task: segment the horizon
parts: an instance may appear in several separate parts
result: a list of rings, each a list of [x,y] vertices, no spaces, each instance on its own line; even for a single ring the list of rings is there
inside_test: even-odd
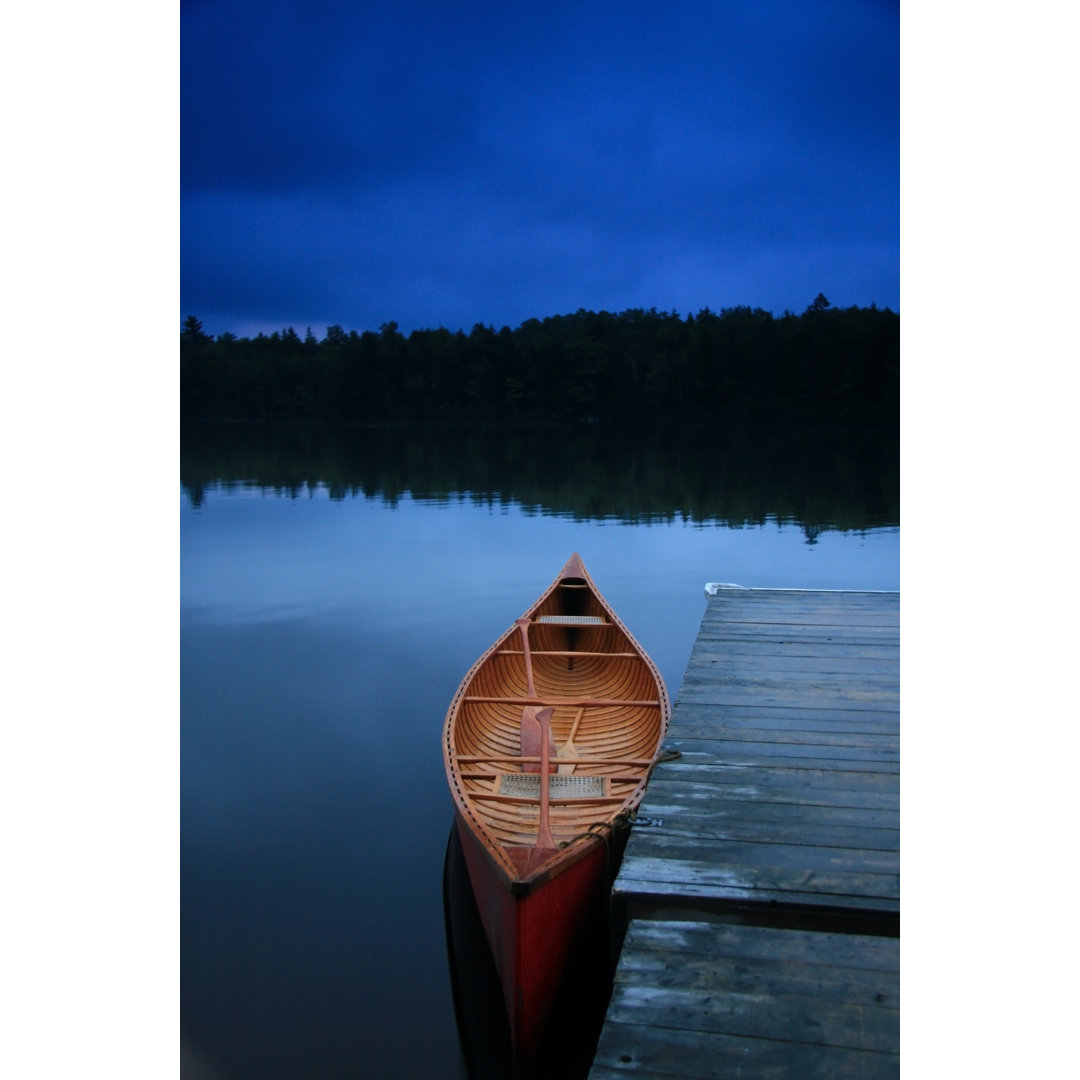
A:
[[[470,326],[451,327],[443,325],[417,326],[405,329],[392,320],[387,320],[377,326],[351,327],[332,322],[316,326],[254,324],[243,332],[232,329],[210,330],[197,312],[188,312],[183,316],[182,323],[192,317],[196,318],[203,333],[215,339],[227,333],[239,339],[249,339],[292,331],[303,340],[310,331],[319,342],[325,340],[328,329],[336,326],[347,334],[381,333],[384,326],[392,325],[406,338],[415,333],[433,333],[441,331],[468,336],[478,326],[496,333],[506,330],[516,333],[533,320],[542,324],[549,320],[571,318],[583,312],[590,314],[605,314],[617,318],[636,311],[677,318],[682,321],[695,320],[706,314],[722,318],[727,312],[739,310],[763,311],[773,318],[799,317],[806,313],[814,301],[809,304],[799,312],[788,309],[778,312],[750,304],[735,304],[719,309],[704,307],[694,311],[663,310],[656,307],[641,308],[637,307],[614,311],[579,308],[573,311],[564,311],[541,316],[531,316],[512,326],[479,321]],[[873,303],[841,306],[828,302],[829,311],[858,310],[874,310],[899,316],[899,310]]]

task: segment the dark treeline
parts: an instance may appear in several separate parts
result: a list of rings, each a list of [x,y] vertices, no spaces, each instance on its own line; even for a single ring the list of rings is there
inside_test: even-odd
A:
[[[250,487],[302,499],[324,488],[331,499],[378,498],[392,505],[405,496],[439,502],[465,500],[493,508],[517,504],[529,512],[639,524],[676,521],[751,526],[773,521],[800,525],[810,540],[826,530],[866,530],[899,524],[899,450],[895,435],[880,429],[832,429],[658,428],[645,431],[624,425],[580,425],[551,429],[529,425],[474,425],[463,430],[440,426],[385,426],[185,422],[181,439],[181,485],[192,505],[199,508],[216,485]]]
[[[184,418],[246,420],[317,420],[364,424],[518,420],[544,422],[608,421],[765,424],[793,423],[896,426],[899,416],[899,315],[885,308],[834,308],[820,295],[802,315],[739,307],[690,315],[635,309],[616,314],[581,310],[574,314],[528,320],[515,330],[476,325],[471,331],[417,330],[405,337],[393,322],[360,334],[331,325],[321,341],[310,332],[302,339],[292,328],[253,338],[205,334],[195,315],[185,321],[181,334],[181,408]]]

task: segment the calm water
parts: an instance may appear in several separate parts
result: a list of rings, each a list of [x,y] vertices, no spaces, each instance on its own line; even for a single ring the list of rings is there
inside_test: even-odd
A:
[[[660,667],[674,698],[700,621],[706,581],[813,588],[899,589],[898,485],[891,445],[789,440],[780,448],[745,439],[686,443],[590,435],[588,446],[552,451],[545,466],[528,450],[551,445],[551,433],[407,435],[239,429],[184,429],[181,502],[182,1036],[186,1079],[464,1076],[448,971],[441,876],[453,809],[443,774],[439,735],[447,704],[468,666],[546,587],[572,551],[579,551],[598,585]]]

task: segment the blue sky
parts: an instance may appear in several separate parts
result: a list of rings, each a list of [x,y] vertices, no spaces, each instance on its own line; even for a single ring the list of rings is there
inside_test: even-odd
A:
[[[835,304],[899,307],[900,6],[889,0],[760,0],[756,3],[550,0],[541,6],[497,3],[192,0],[181,5],[181,317],[195,313],[211,332],[342,326],[363,331],[394,320],[403,328],[519,325],[523,320],[585,308],[618,311],[640,306],[685,312],[743,304],[801,312],[820,290]]]

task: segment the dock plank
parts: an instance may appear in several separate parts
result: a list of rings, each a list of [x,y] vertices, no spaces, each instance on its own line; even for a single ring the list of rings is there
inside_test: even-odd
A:
[[[747,794],[767,792],[776,797],[789,793],[800,795],[807,790],[819,792],[826,798],[833,797],[826,793],[872,793],[881,799],[882,806],[898,806],[899,795],[894,771],[825,768],[821,761],[811,768],[779,768],[775,760],[761,766],[727,760],[719,762],[711,752],[691,749],[694,744],[683,744],[683,757],[677,774],[657,771],[649,782],[649,803],[644,804],[643,814],[650,814],[651,799],[659,793],[667,777],[699,784],[698,798],[709,799],[713,787],[720,795],[733,785],[743,788]]]
[[[884,869],[869,871],[837,856],[835,863],[822,865],[824,858],[807,856],[806,861],[817,865],[777,865],[777,860],[770,861],[766,845],[757,845],[756,862],[730,863],[702,856],[702,846],[684,843],[678,845],[680,854],[674,857],[667,848],[657,855],[641,854],[623,880],[622,887],[642,898],[683,896],[695,899],[703,907],[705,901],[736,903],[742,908],[747,900],[770,906],[785,904],[792,907],[818,904],[831,908],[849,905],[863,911],[876,908],[883,913],[899,911],[899,874]]]

